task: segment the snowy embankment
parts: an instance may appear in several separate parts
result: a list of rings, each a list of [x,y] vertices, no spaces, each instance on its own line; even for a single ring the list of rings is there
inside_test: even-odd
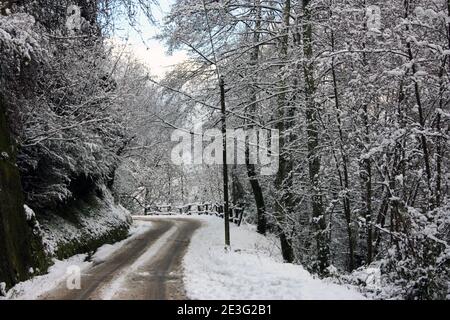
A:
[[[245,225],[238,227],[231,225],[231,251],[224,252],[223,220],[217,217],[200,217],[203,222],[203,227],[194,234],[187,253],[183,261],[185,286],[188,297],[192,299],[229,299],[260,300],[267,299],[332,300],[336,299],[358,300],[366,298],[355,289],[315,278],[301,266],[283,263],[276,239],[257,234],[251,226]]]
[[[112,244],[106,244],[97,249],[94,255],[88,259],[88,254],[82,254],[74,256],[64,260],[53,259],[54,263],[49,269],[47,274],[35,277],[29,280],[19,283],[8,291],[6,295],[6,299],[23,300],[32,300],[36,299],[41,295],[56,288],[61,282],[65,281],[75,267],[79,268],[81,272],[92,266],[105,260],[111,255],[124,246],[128,242],[148,231],[152,227],[150,222],[134,222],[134,224],[130,230],[129,237],[119,242]]]
[[[130,213],[123,207],[115,203],[110,191],[106,187],[102,187],[102,197],[92,194],[85,199],[79,199],[70,207],[65,208],[58,212],[47,213],[37,217],[41,226],[43,242],[46,251],[49,256],[56,257],[60,259],[64,259],[77,254],[95,250],[105,243],[112,243],[124,239],[128,233],[132,220]]]
[[[24,205],[27,223],[33,226],[33,232],[42,244],[45,256],[46,264],[55,263],[47,270],[51,275],[44,275],[44,278],[38,277],[42,280],[47,278],[52,279],[59,276],[60,271],[68,265],[79,266],[84,266],[83,262],[91,252],[97,251],[97,258],[100,257],[101,252],[109,248],[109,244],[123,240],[129,236],[132,219],[130,212],[120,205],[116,204],[110,191],[104,186],[99,186],[96,192],[92,191],[82,198],[73,200],[65,206],[54,209],[42,211],[37,215],[29,206]],[[41,275],[46,271],[30,268],[30,274]],[[0,296],[5,294],[5,284],[0,281]],[[15,288],[21,289],[20,282]],[[43,282],[48,289],[49,283]],[[18,290],[10,290],[11,293]]]

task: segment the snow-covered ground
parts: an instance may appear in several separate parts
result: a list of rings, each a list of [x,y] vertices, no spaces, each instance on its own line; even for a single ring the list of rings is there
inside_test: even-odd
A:
[[[58,286],[61,282],[66,280],[66,279],[75,266],[82,271],[90,267],[95,263],[103,261],[129,241],[139,236],[147,231],[152,227],[150,222],[145,222],[135,221],[130,230],[130,236],[126,239],[111,245],[107,244],[99,248],[91,258],[90,261],[86,261],[87,255],[83,254],[77,255],[65,260],[54,260],[54,264],[49,269],[47,274],[35,277],[29,280],[19,283],[7,292],[6,299],[27,300],[34,300],[44,293],[50,291]]]
[[[315,278],[301,266],[297,265],[282,263],[281,255],[276,239],[259,235],[251,226],[245,225],[238,227],[231,225],[231,251],[225,253],[224,242],[223,220],[215,217],[202,216],[203,227],[194,234],[183,262],[185,287],[189,298],[194,299],[237,299],[254,300],[273,299],[324,300],[349,300],[364,299],[365,297],[354,288],[336,284]]]

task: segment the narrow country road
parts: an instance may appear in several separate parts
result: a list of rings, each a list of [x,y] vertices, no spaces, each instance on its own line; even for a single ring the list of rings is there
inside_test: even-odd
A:
[[[65,280],[55,289],[44,294],[38,298],[42,299],[75,300],[120,299],[142,300],[165,299],[186,299],[183,283],[182,259],[185,253],[191,237],[195,231],[202,223],[193,219],[148,217],[141,217],[138,221],[149,221],[152,225],[150,230],[127,242],[104,261],[96,263],[91,267],[81,272],[81,290],[68,290]]]

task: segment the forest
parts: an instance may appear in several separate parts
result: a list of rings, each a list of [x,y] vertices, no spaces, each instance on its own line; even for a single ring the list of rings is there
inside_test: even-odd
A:
[[[449,189],[450,73],[450,0],[170,0],[170,9],[162,19],[155,19],[159,4],[157,0],[1,0],[0,5],[0,280],[0,295],[19,282],[46,271],[53,257],[64,258],[122,239],[130,224],[127,217],[85,213],[102,205],[140,215],[158,205],[182,205],[190,203],[224,202],[224,193],[232,208],[245,207],[245,222],[254,226],[259,235],[275,236],[284,262],[300,265],[319,278],[358,286],[363,293],[369,291],[359,276],[369,270],[380,269],[382,286],[372,293],[378,299],[450,299],[450,193]],[[171,160],[176,129],[202,137],[202,129],[222,129],[225,122],[227,129],[277,131],[278,169],[274,174],[262,174],[261,165],[251,161],[247,144],[244,163],[230,164],[196,163],[182,167]],[[165,44],[168,54],[183,51],[187,57],[161,76],[155,76],[118,35],[124,24],[147,41],[146,25],[158,27],[157,40]],[[68,239],[66,226],[88,215]],[[224,192],[223,166],[230,187]],[[148,45],[147,54],[152,58],[152,47]],[[104,226],[101,233],[95,223]]]

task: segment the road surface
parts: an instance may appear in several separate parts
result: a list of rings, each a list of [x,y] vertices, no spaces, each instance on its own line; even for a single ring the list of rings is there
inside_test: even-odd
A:
[[[202,222],[193,219],[144,217],[137,220],[151,222],[152,226],[150,230],[127,242],[104,261],[95,264],[81,273],[80,289],[71,290],[67,289],[66,281],[62,282],[55,289],[40,296],[39,299],[78,300],[123,299],[143,300],[186,299],[185,292],[183,287],[182,260],[192,235]]]

